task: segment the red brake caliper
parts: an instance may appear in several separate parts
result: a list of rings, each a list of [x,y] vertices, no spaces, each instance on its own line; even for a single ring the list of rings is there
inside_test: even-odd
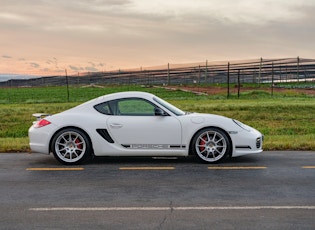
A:
[[[80,141],[79,139],[76,139],[75,142],[77,145],[78,143],[77,147],[78,149],[82,149],[82,144],[80,144],[79,145]]]
[[[205,137],[201,138],[201,140],[199,144],[200,145],[199,149],[200,151],[204,151],[205,147],[204,146],[206,142],[207,141],[203,138]]]

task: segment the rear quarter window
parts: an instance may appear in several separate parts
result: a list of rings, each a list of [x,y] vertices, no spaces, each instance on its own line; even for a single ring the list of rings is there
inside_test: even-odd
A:
[[[103,114],[110,115],[112,115],[112,112],[111,111],[108,103],[104,103],[100,104],[93,107],[99,112]]]

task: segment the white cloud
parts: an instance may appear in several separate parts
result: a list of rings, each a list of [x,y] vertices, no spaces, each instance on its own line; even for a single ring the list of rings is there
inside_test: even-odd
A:
[[[25,19],[25,17],[21,16],[23,15],[18,14],[3,12],[0,13],[0,18],[3,20],[9,20],[20,21],[24,21]]]
[[[86,69],[84,70],[93,72],[100,71],[98,69],[94,67],[89,66],[84,68]]]
[[[271,1],[261,0],[240,0],[236,1],[226,0],[197,0],[193,1],[187,0],[183,0],[179,4],[177,0],[155,0],[154,2],[145,0],[135,0],[133,10],[139,14],[167,15],[173,19],[182,20],[187,16],[199,18],[205,20],[210,20],[215,19],[220,22],[229,23],[263,24],[272,21],[281,21],[292,20],[303,17],[302,12],[299,11],[299,7],[304,6],[314,6],[315,2],[310,0],[293,1],[291,0],[275,0]]]
[[[40,64],[34,62],[30,62],[32,63],[29,63],[31,67],[35,68],[39,68],[40,66]]]
[[[80,71],[85,70],[81,67],[77,66],[69,65],[69,68],[73,71]]]

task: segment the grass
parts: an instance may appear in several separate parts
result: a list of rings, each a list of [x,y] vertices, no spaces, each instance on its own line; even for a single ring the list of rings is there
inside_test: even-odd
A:
[[[193,101],[188,101],[178,102],[177,105],[182,108],[188,110],[190,109],[194,111],[205,113],[212,113],[237,119],[261,131],[265,136],[264,150],[315,150],[315,103],[314,99],[296,98],[280,98],[276,99],[268,98],[270,99],[252,100],[254,99],[238,100],[234,99],[230,100],[218,100],[200,103],[201,104],[193,104]]]
[[[89,99],[109,93],[130,90],[138,90],[151,92],[172,103],[183,110],[205,113],[211,113],[225,116],[237,119],[261,131],[265,136],[264,150],[315,150],[315,102],[314,97],[290,93],[275,93],[273,97],[264,91],[258,91],[244,92],[239,99],[235,95],[231,95],[230,99],[226,99],[225,95],[200,96],[190,93],[177,90],[171,91],[159,88],[145,88],[138,86],[119,86],[121,87],[87,88],[69,88],[70,95],[69,102],[64,102],[67,97],[67,93],[64,93],[65,87],[28,88],[10,89],[0,89],[0,115],[1,119],[0,126],[0,152],[25,152],[29,151],[27,132],[29,128],[34,120],[33,113],[42,112],[53,114],[63,111]],[[2,96],[10,94],[10,98]]]
[[[170,94],[164,89],[160,88],[156,88],[152,87],[148,88],[135,85],[130,85],[128,86],[115,86],[97,87],[93,86],[69,87],[69,90],[64,86],[48,87],[17,88],[0,88],[0,104],[19,104],[23,103],[27,104],[42,103],[54,103],[77,102],[83,102],[96,97],[107,94],[116,92],[127,91],[146,91],[151,92],[157,95],[167,99],[172,98],[177,98],[179,99],[188,98],[194,94],[178,91],[174,91]],[[68,91],[70,96],[68,98]]]

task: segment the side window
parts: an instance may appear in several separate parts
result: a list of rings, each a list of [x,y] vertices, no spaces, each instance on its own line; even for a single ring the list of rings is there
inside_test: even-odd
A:
[[[103,114],[109,115],[124,116],[154,116],[155,114],[154,110],[155,106],[149,102],[145,100],[137,98],[129,98],[127,99],[115,100],[99,104],[93,107],[97,110],[97,111]]]
[[[145,100],[136,98],[129,98],[131,99],[127,99],[119,100],[118,103],[119,114],[123,116],[125,115],[130,116],[154,116],[154,110],[155,106],[149,102]]]
[[[110,115],[114,114],[112,113],[110,108],[109,103],[101,103],[103,104],[99,104],[93,107],[97,110],[97,111],[103,114]]]

